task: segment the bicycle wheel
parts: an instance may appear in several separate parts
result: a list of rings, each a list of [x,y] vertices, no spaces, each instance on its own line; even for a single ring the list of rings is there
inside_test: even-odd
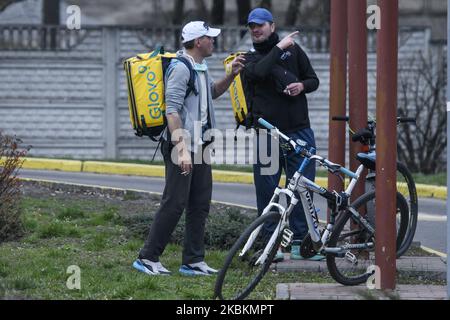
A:
[[[407,202],[409,210],[409,222],[404,239],[403,240],[400,247],[397,252],[398,257],[402,256],[408,250],[412,243],[414,238],[417,226],[418,218],[418,200],[416,186],[413,178],[411,173],[403,163],[397,162],[397,191],[401,193],[405,198]]]
[[[408,227],[404,236],[401,240],[401,245],[397,252],[397,257],[401,256],[408,250],[411,245],[414,238],[415,232],[417,227],[418,217],[418,200],[416,187],[412,176],[410,172],[404,164],[397,162],[397,191],[401,193],[404,197],[406,199],[409,211],[409,222]],[[372,190],[375,190],[375,182],[374,175],[370,178],[368,178]]]
[[[351,248],[340,253],[336,254],[327,253],[327,267],[332,277],[338,282],[344,285],[358,285],[366,282],[370,274],[367,273],[368,266],[375,265],[375,234],[371,232],[360,222],[356,220],[349,210],[346,210],[339,218],[332,233],[327,247],[332,248],[336,248],[354,245],[359,245],[359,248]],[[397,249],[399,248],[408,224],[408,209],[406,201],[401,194],[397,191]],[[375,191],[371,191],[358,198],[351,206],[355,210],[362,215],[371,210],[376,208]],[[367,220],[374,230],[375,223],[371,218],[366,216]]]
[[[246,229],[233,246],[227,256],[223,265],[218,274],[215,285],[214,298],[229,300],[242,299],[246,298],[254,289],[268,270],[273,260],[282,239],[282,232],[280,232],[278,237],[274,242],[264,263],[255,266],[255,264],[267,245],[272,234],[263,229],[264,224],[268,223],[277,225],[280,221],[281,215],[277,212],[270,212],[259,217]],[[246,244],[252,232],[260,228],[258,235],[250,248],[241,256],[242,250]]]

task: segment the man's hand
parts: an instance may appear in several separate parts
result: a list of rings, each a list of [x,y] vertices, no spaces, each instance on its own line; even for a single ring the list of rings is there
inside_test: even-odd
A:
[[[284,93],[290,96],[296,96],[300,94],[304,89],[304,87],[303,83],[299,82],[295,83],[292,83],[288,85],[284,91]]]
[[[277,45],[280,49],[284,50],[291,46],[292,46],[296,43],[295,42],[293,39],[293,37],[297,36],[299,33],[299,31],[295,31],[282,39]]]
[[[245,58],[243,55],[239,55],[235,57],[231,64],[231,73],[233,76],[237,76],[244,67]]]
[[[184,149],[179,150],[178,157],[178,166],[180,166],[183,175],[188,175],[192,170],[192,161],[190,153],[187,149],[183,148]]]

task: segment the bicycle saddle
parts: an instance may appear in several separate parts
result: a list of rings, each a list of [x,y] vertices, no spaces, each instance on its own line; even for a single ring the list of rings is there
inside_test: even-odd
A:
[[[375,152],[372,152],[368,153],[358,153],[355,158],[367,168],[373,170],[375,170],[375,162],[376,154]]]

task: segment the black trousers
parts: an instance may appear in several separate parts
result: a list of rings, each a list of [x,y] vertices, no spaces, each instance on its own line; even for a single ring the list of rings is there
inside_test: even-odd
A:
[[[212,176],[211,165],[206,164],[203,160],[201,164],[194,164],[192,172],[186,176],[181,174],[181,169],[177,164],[172,162],[171,156],[172,146],[164,140],[161,145],[161,151],[163,155],[165,164],[165,186],[159,210],[156,213],[147,238],[139,256],[141,258],[156,262],[158,261],[170,239],[173,232],[184,210],[185,210],[185,229],[182,260],[182,264],[187,264],[196,263],[204,260],[205,252],[204,244],[205,224],[210,208],[210,204],[212,192]],[[194,163],[194,154],[192,153],[192,160]],[[200,153],[204,149],[200,147]]]

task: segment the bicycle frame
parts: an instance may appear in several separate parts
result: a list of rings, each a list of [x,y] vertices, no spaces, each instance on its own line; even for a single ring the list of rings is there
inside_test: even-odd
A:
[[[293,146],[298,154],[302,154],[305,158],[299,168],[291,179],[287,188],[276,188],[272,197],[269,203],[263,211],[262,215],[269,213],[273,208],[277,209],[281,216],[280,222],[277,225],[262,253],[255,263],[255,265],[262,264],[265,262],[282,229],[286,234],[289,216],[293,209],[298,203],[299,199],[297,198],[296,193],[299,195],[304,211],[309,231],[313,244],[314,249],[319,252],[330,253],[337,254],[352,249],[357,249],[370,247],[370,244],[354,244],[348,245],[344,248],[327,248],[326,245],[332,232],[336,216],[340,209],[348,209],[348,200],[364,168],[361,163],[356,172],[351,171],[314,154],[316,149],[312,148],[306,150],[306,143],[302,146],[301,142],[295,142],[272,126],[270,129],[276,130],[279,135]],[[316,161],[334,173],[338,172],[350,177],[351,181],[344,193],[340,195],[335,191],[331,192],[310,180],[303,175],[304,170],[311,161]],[[309,192],[317,193],[329,201],[334,202],[336,206],[331,215],[330,220],[321,237],[319,227],[319,220],[315,206]],[[243,256],[253,244],[262,227],[262,225],[253,231],[240,253],[239,256]],[[350,207],[351,213],[372,232],[374,231],[370,224],[354,210]],[[289,206],[286,208],[279,203],[278,200],[281,194],[285,194],[288,200]],[[292,239],[292,232],[289,231],[285,236],[287,245]]]

